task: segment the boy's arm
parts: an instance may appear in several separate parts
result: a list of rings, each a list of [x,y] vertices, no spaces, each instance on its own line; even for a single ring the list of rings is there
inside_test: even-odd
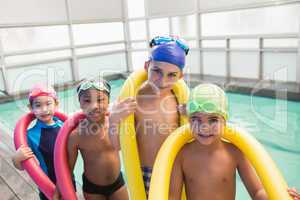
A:
[[[256,173],[254,169],[251,165],[249,161],[246,159],[242,153],[243,152],[238,151],[237,153],[238,161],[238,166],[237,168],[240,176],[248,192],[253,200],[268,200],[268,197],[259,178]]]
[[[24,145],[21,145],[16,152],[12,157],[12,161],[15,167],[20,170],[24,170],[21,163],[22,163],[22,161],[26,160],[32,157],[34,157],[34,155],[32,151],[29,147],[25,147]]]
[[[177,107],[178,111],[180,115],[184,115],[187,116],[187,105],[185,104],[179,104]]]
[[[118,101],[112,104],[112,106],[110,110],[109,120],[109,136],[111,141],[113,145],[116,150],[120,150],[119,131],[119,126],[120,122],[131,114],[136,110],[137,105],[135,99],[131,97],[125,99],[124,100]]]
[[[68,160],[69,168],[71,173],[72,173],[75,166],[78,154],[78,145],[77,130],[75,130],[69,135],[67,148]]]
[[[13,155],[12,160],[14,167],[18,169],[19,170],[24,170],[22,166],[20,161],[16,158],[16,155]]]
[[[53,199],[51,200],[61,200],[61,195],[58,187],[56,185],[55,190],[53,195]]]
[[[170,185],[169,196],[169,200],[181,200],[183,184],[183,177],[182,164],[181,153],[182,155],[181,151],[177,156],[174,163],[171,175]]]
[[[120,150],[120,146],[119,133],[119,122],[117,122],[112,119],[110,119],[109,122],[109,136],[111,141],[114,148],[118,151]]]

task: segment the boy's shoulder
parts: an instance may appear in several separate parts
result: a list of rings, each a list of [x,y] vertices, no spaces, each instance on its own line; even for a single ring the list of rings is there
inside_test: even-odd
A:
[[[78,127],[77,127],[71,131],[68,137],[68,143],[71,144],[79,143],[80,139],[79,140],[80,134],[80,132]]]
[[[197,151],[196,145],[197,147],[197,141],[194,139],[190,141],[184,145],[178,153],[178,156],[180,156],[184,158],[185,157],[188,155],[192,155],[190,154],[195,152],[193,151]]]
[[[235,146],[235,145],[228,141],[224,140],[222,140],[222,142],[224,145],[224,146],[227,150],[232,152],[233,153],[239,153],[240,152],[239,148]]]
[[[226,151],[232,155],[236,160],[240,160],[243,156],[243,153],[242,152],[238,147],[231,143],[227,141],[222,141],[224,145]]]

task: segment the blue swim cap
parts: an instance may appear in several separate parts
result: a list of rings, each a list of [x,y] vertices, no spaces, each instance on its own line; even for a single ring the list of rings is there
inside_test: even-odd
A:
[[[185,58],[186,54],[184,50],[179,46],[178,46],[176,42],[169,42],[167,43],[161,44],[153,47],[153,50],[151,51],[150,60],[155,61],[161,62],[165,62],[173,64],[179,67],[181,71],[184,68],[185,64]]]

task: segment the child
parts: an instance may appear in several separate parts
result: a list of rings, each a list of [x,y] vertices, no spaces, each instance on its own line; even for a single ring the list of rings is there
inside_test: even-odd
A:
[[[20,146],[17,150],[15,154],[12,159],[15,166],[18,170],[23,170],[21,163],[25,160],[33,157],[37,158],[38,161],[43,171],[47,174],[51,181],[55,184],[56,180],[54,168],[54,147],[57,135],[59,131],[63,124],[63,122],[54,116],[54,112],[58,109],[58,102],[56,93],[54,89],[41,84],[38,84],[32,88],[29,94],[29,108],[33,113],[37,119],[36,124],[31,128],[27,132],[27,139],[29,147]],[[39,194],[41,200],[47,200],[47,198],[41,191]],[[59,199],[59,194],[56,189],[53,199]]]
[[[151,51],[149,60],[145,63],[144,68],[147,72],[147,81],[138,89],[136,100],[132,99],[132,101],[122,102],[129,107],[128,111],[135,114],[135,126],[137,135],[136,135],[141,166],[146,195],[148,195],[153,165],[158,152],[165,139],[179,126],[179,105],[172,89],[175,83],[183,77],[183,69],[185,66],[185,59],[189,49],[182,39],[171,37],[161,37],[159,36],[152,39],[150,42]],[[110,134],[115,147],[119,148],[118,128],[115,128]],[[136,103],[137,107],[133,107]],[[111,123],[115,120],[111,119]]]
[[[227,99],[223,90],[217,86],[212,84],[201,84],[192,90],[190,99],[187,105],[187,110],[192,132],[195,138],[193,142],[185,145],[179,153],[174,164],[171,179],[170,191],[169,195],[171,200],[177,200],[181,199],[181,191],[184,181],[186,189],[187,199],[192,200],[202,199],[219,200],[231,200],[235,199],[236,175],[236,170],[238,170],[239,174],[247,189],[252,199],[257,200],[268,200],[267,195],[255,172],[249,162],[238,148],[231,144],[221,140],[221,136],[224,130],[228,116],[227,111]],[[296,190],[287,190],[295,200],[299,197]]]
[[[123,177],[120,171],[120,163],[118,151],[112,146],[108,132],[108,109],[110,93],[110,85],[104,80],[85,80],[77,87],[77,92],[81,109],[86,116],[86,119],[80,122],[77,128],[70,134],[68,142],[68,155],[70,171],[73,171],[77,158],[79,149],[84,162],[84,172],[82,176],[83,184],[83,191],[85,199],[94,200],[103,200],[107,199],[112,200],[127,200],[128,196]]]
[[[137,143],[146,193],[148,194],[153,165],[158,152],[165,139],[179,126],[179,121],[178,102],[172,89],[175,83],[183,77],[183,69],[185,66],[185,60],[189,49],[182,39],[171,37],[154,37],[150,43],[151,51],[149,60],[146,62],[144,67],[147,72],[147,81],[140,87],[136,97],[137,107],[135,114],[135,123]]]

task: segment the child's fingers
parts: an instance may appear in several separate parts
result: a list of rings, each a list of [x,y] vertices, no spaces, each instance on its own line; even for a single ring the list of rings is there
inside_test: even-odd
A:
[[[29,152],[23,155],[27,156],[31,156],[35,154],[33,152]]]
[[[33,155],[30,155],[26,156],[24,160],[25,160],[35,157]]]
[[[23,150],[23,153],[28,153],[33,151],[29,148],[30,149],[27,149]]]
[[[131,112],[136,110],[137,106],[133,105],[129,105],[131,106],[128,106],[126,110],[128,111],[132,111]]]
[[[29,147],[24,147],[23,149],[27,151],[31,151],[31,148]]]
[[[288,188],[288,191],[295,192],[297,193],[297,189],[293,187],[294,188]]]
[[[130,101],[135,101],[135,97],[128,97],[127,100]]]
[[[29,150],[27,149],[31,150],[31,148],[27,146],[22,145],[22,149],[25,150]]]
[[[126,103],[131,102],[136,100],[132,97],[127,97],[129,98],[126,98],[119,102],[122,103]]]
[[[26,160],[30,158],[34,157],[34,154],[25,154],[24,157],[23,161],[24,160]]]
[[[137,106],[138,105],[134,103],[129,105],[128,104],[129,109],[135,109]]]
[[[300,199],[300,194],[298,192],[295,188],[290,188],[289,190],[288,188],[289,195],[295,199],[296,197],[296,199]]]

